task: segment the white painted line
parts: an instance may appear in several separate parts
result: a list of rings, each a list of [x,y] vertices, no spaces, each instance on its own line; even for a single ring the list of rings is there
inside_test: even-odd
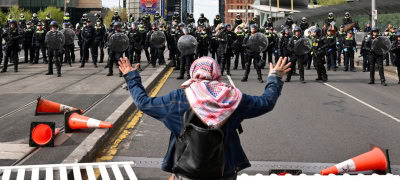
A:
[[[231,78],[231,76],[227,75],[229,81],[231,85],[235,88],[236,88],[236,87]]]
[[[397,118],[377,108],[357,98],[337,88],[327,83],[323,83],[326,85],[329,87],[330,87],[335,90],[349,97],[350,97],[355,100],[376,111],[398,122],[400,122],[400,119]]]

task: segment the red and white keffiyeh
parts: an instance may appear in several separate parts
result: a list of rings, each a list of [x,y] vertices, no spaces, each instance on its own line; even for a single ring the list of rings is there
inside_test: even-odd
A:
[[[188,101],[192,109],[205,124],[211,127],[216,126],[220,128],[233,113],[240,103],[242,96],[240,90],[228,84],[221,82],[221,74],[219,65],[215,60],[209,57],[202,57],[193,62],[191,66],[190,73],[191,79],[181,85],[182,89],[184,89]]]

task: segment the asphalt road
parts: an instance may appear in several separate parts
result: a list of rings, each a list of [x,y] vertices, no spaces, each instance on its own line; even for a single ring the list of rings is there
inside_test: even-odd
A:
[[[374,85],[368,85],[370,74],[361,72],[343,72],[341,68],[336,72],[328,71],[329,81],[325,83],[313,81],[317,77],[314,69],[305,71],[307,84],[300,83],[297,76],[292,77],[292,82],[284,84],[284,88],[276,106],[273,111],[257,118],[245,120],[242,124],[244,132],[239,138],[250,161],[257,163],[279,162],[298,163],[338,163],[370,150],[370,143],[389,149],[392,166],[400,165],[400,146],[399,139],[400,113],[398,109],[400,102],[398,95],[400,86],[394,76],[387,76],[388,87],[384,87],[378,84]],[[144,115],[129,136],[123,140],[113,161],[147,159],[155,158],[155,161],[165,155],[168,145],[170,133],[162,123],[148,116]],[[254,95],[261,95],[266,84],[257,82],[256,72],[252,68],[248,82],[241,82],[244,70],[232,70],[232,82],[244,93]],[[147,167],[133,168],[139,179],[167,179],[171,174],[160,171],[160,164],[153,164],[143,165]],[[162,96],[179,87],[185,81],[176,79],[178,72],[174,71],[157,96]],[[265,80],[269,70],[263,70],[263,76]],[[226,75],[222,81],[229,83]],[[268,169],[264,169],[262,173],[267,174]],[[315,168],[316,173],[322,169]]]
[[[0,166],[6,166],[10,165],[32,149],[28,146],[29,138],[30,125],[32,121],[41,122],[55,122],[58,129],[64,126],[64,115],[48,115],[34,116],[36,105],[35,99],[40,95],[50,100],[85,110],[101,98],[112,92],[107,98],[89,111],[84,115],[95,119],[104,120],[130,96],[121,86],[124,82],[123,78],[118,76],[118,69],[114,65],[114,76],[107,77],[108,69],[104,69],[105,63],[99,63],[95,69],[90,59],[84,68],[79,68],[80,64],[76,63],[71,66],[67,65],[62,65],[62,77],[56,77],[56,75],[45,76],[48,64],[20,64],[18,74],[11,71],[0,74],[0,162]],[[90,133],[94,130],[83,130],[72,133],[62,134],[56,140],[56,147],[50,148],[43,148],[26,160],[23,164],[54,164],[61,163]],[[142,72],[144,80],[152,74],[155,69],[149,67]],[[142,58],[142,67],[147,67],[147,62],[143,53]],[[79,61],[79,51],[76,51],[76,60]],[[106,52],[105,61],[107,61],[108,56]]]

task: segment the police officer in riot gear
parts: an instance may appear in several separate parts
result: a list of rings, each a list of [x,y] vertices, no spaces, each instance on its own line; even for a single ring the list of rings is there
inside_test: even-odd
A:
[[[234,68],[232,69],[236,70],[238,68],[239,62],[239,57],[240,57],[242,69],[245,69],[246,60],[245,57],[245,50],[242,45],[246,34],[243,30],[243,28],[239,26],[237,29],[236,35],[236,39],[234,42],[235,55]]]
[[[48,73],[45,74],[48,75],[53,75],[53,59],[56,66],[57,72],[57,77],[61,77],[61,67],[60,58],[61,54],[60,52],[62,49],[65,43],[65,38],[63,34],[59,31],[58,30],[58,23],[55,21],[51,21],[50,26],[51,30],[46,34],[45,41],[48,47],[49,58],[48,69]],[[58,43],[54,44],[50,44],[50,42],[56,38]]]
[[[352,20],[351,16],[350,18],[350,14],[351,13],[347,12],[346,11],[345,16],[343,19],[343,25],[345,25],[353,23]]]
[[[146,58],[148,63],[150,63],[150,54],[148,50],[148,47],[144,46],[146,45],[146,40],[147,32],[148,32],[142,23],[138,25],[140,34],[142,35],[142,40],[143,38],[141,46],[143,49],[145,53]]]
[[[0,48],[0,66],[2,64],[3,58],[3,47],[1,43]],[[2,36],[4,32],[3,33],[3,28],[1,22],[0,23],[0,42],[3,42],[3,37]]]
[[[176,33],[175,40],[175,46],[178,47],[178,42],[181,36],[182,37],[184,34],[183,30],[185,26],[185,24],[183,23],[181,23],[178,25],[178,29]],[[175,69],[175,70],[179,70],[181,69],[180,65],[181,67],[181,53],[178,49],[176,52],[177,53],[177,57],[176,61],[177,63]]]
[[[208,20],[204,15],[204,13],[201,13],[199,18],[197,22],[198,22],[198,25],[204,25],[205,22],[208,22]]]
[[[20,40],[23,36],[23,32],[18,28],[17,21],[12,19],[9,23],[9,28],[7,28],[5,32],[2,35],[6,42],[5,53],[5,60],[3,66],[3,68],[1,72],[7,72],[8,60],[13,61],[14,65],[14,72],[18,72],[18,66],[19,62],[18,53],[20,51],[19,42]]]
[[[235,24],[234,29],[238,26],[243,23],[243,19],[242,21],[240,14],[237,14],[235,20]],[[215,28],[217,25],[218,24],[214,24]]]
[[[220,16],[218,13],[214,19],[214,26],[216,26],[221,23],[222,23],[222,19],[221,21]]]
[[[369,51],[367,47],[366,46],[368,41],[371,36],[369,33],[368,35],[366,35],[363,39],[361,46],[361,50],[360,54],[363,58],[363,72],[365,72],[369,71]]]
[[[146,47],[150,47],[151,63],[152,67],[155,67],[156,65],[157,59],[158,59],[160,66],[164,60],[163,59],[163,48],[156,47],[155,44],[154,45],[152,41],[151,43],[151,37],[154,32],[159,31],[159,30],[156,23],[153,23],[152,26],[152,30],[147,33],[146,40]]]
[[[209,50],[211,54],[213,59],[217,58],[216,57],[216,55],[218,48],[219,43],[218,40],[218,36],[217,38],[218,31],[220,31],[219,29],[213,28],[212,32],[211,33],[211,37]]]
[[[131,63],[131,64],[138,63],[140,64],[141,48],[143,39],[141,34],[140,33],[137,28],[137,25],[134,21],[130,30],[131,31],[128,31],[127,35],[129,38],[129,56],[128,56]]]
[[[115,63],[118,68],[119,64],[118,66],[118,61],[122,56],[123,52],[118,52],[110,50],[109,58],[107,64],[108,70],[109,68],[109,74],[108,72],[107,76],[113,76],[113,64]],[[113,35],[117,33],[122,33],[121,31],[122,23],[118,21],[116,22],[115,22],[113,26],[114,26],[114,31],[111,32],[108,37],[109,38]],[[122,77],[122,73],[123,72],[119,71],[119,76]],[[107,42],[110,43],[109,39],[108,38]]]
[[[325,21],[326,28],[327,27],[328,27],[332,24],[330,23],[336,21],[332,12],[331,11],[328,15],[328,17]]]
[[[176,22],[176,24],[177,24],[181,23],[181,19],[178,11],[174,12],[174,15],[172,17],[172,21]]]
[[[290,63],[291,61],[291,71],[288,72],[285,82],[289,82],[291,81],[291,77],[295,71],[296,63],[298,63],[298,67],[300,76],[300,81],[303,83],[305,83],[304,76],[304,62],[305,56],[303,55],[296,55],[295,52],[295,46],[296,42],[300,40],[302,37],[302,32],[301,28],[297,26],[294,30],[295,35],[291,37],[290,41],[289,42],[288,49],[290,50],[291,54]]]
[[[342,25],[339,30],[336,34],[337,42],[336,41],[337,53],[337,65],[340,66],[341,66],[341,57],[343,50],[343,40],[344,40],[346,36],[346,32],[344,30],[344,26]]]
[[[69,13],[65,13],[64,17],[63,18],[63,23],[71,23],[70,18],[70,14]]]
[[[32,24],[36,27],[38,25],[39,21],[37,14],[38,13],[33,13],[31,20]]]
[[[356,49],[356,42],[354,38],[353,39],[353,35],[352,31],[348,31],[347,33],[347,37],[344,38],[342,42],[343,43],[344,59],[344,64],[345,68],[344,71],[348,71],[350,65],[350,71],[355,72],[354,61],[354,56]]]
[[[268,29],[272,27],[273,27],[273,21],[271,17],[268,17],[266,22],[265,22],[263,27],[265,28],[269,28]]]
[[[95,49],[95,48],[99,47],[94,44],[94,41],[96,37],[96,30],[93,26],[90,19],[88,19],[87,22],[87,26],[83,28],[81,35],[83,40],[83,50],[84,56],[82,60],[80,68],[82,68],[85,66],[85,62],[88,61],[89,57],[89,48],[92,58],[92,60],[95,68],[96,67],[97,69],[97,57]],[[104,32],[100,32],[99,34],[103,33]]]
[[[51,14],[49,13],[48,13],[43,21],[44,21],[44,26],[48,32],[49,30],[50,32],[50,23],[54,20],[51,18]]]
[[[387,86],[384,74],[384,72],[383,61],[384,57],[385,56],[374,53],[372,49],[372,45],[373,41],[377,39],[379,36],[379,29],[375,27],[372,27],[371,31],[372,35],[367,42],[366,47],[369,52],[370,56],[369,55],[370,67],[370,82],[367,84],[375,84],[375,66],[376,64],[379,72],[381,83],[381,85],[386,86]]]
[[[273,33],[273,29],[269,28],[265,28],[264,36],[268,39],[268,43],[269,43],[267,48],[263,53],[262,60],[263,64],[262,62],[263,66],[267,60],[267,55],[268,57],[268,61],[269,63],[273,63],[272,56],[274,52],[275,43],[276,39],[276,35]],[[263,69],[264,67],[265,66],[260,67]]]
[[[332,68],[333,71],[336,71],[336,55],[337,51],[336,46],[336,37],[333,33],[333,29],[329,28],[328,31],[326,38],[327,46],[327,50],[326,54],[327,60],[327,66],[329,72]]]
[[[160,14],[157,10],[154,16],[154,21],[157,21],[161,19],[161,18]]]
[[[307,22],[307,18],[305,17],[303,17],[300,24],[300,27],[303,33],[306,29],[310,28],[309,27],[309,23]]]
[[[398,84],[400,84],[400,31],[397,31],[396,36],[396,38],[391,47],[392,47],[391,50],[395,55],[394,65],[397,67],[397,74],[399,79]]]
[[[74,32],[71,28],[71,24],[70,22],[66,22],[65,24],[64,22],[64,29],[63,29],[60,31],[64,34],[65,40],[64,48],[65,56],[65,61],[63,62],[63,56],[61,56],[61,62],[63,63],[68,63],[71,67],[72,65],[70,64],[75,62],[74,46],[75,48],[74,41],[75,37],[75,33],[71,33]]]
[[[121,22],[122,20],[118,12],[119,11],[115,11],[113,16],[112,19],[113,22]]]
[[[245,38],[243,43],[243,47],[246,48],[247,53],[246,58],[247,56],[246,65],[246,69],[244,75],[244,76],[241,81],[244,82],[245,82],[248,80],[248,76],[250,72],[250,69],[252,61],[253,61],[258,77],[258,81],[261,83],[263,83],[261,71],[261,69],[259,66],[259,62],[261,58],[259,52],[253,52],[250,48],[248,42],[250,37],[254,35],[257,31],[257,27],[254,25],[252,25],[250,29],[250,34],[247,34]]]
[[[187,18],[186,24],[187,23],[188,24],[195,23],[195,20],[192,13],[190,13],[188,17]]]
[[[279,45],[279,56],[284,57],[288,57],[289,59],[290,55],[289,45],[290,37],[291,39],[290,30],[287,28],[286,27],[283,31],[283,34],[281,38],[280,39],[278,47]]]
[[[230,24],[226,24],[224,27],[224,29],[218,36],[219,44],[218,53],[221,58],[221,74],[222,76],[226,68],[227,74],[227,75],[231,75],[230,72],[231,59],[233,50],[233,43],[236,39],[236,34],[231,31],[231,26]]]
[[[104,25],[102,24],[100,19],[97,19],[96,22],[95,27],[94,25],[95,31],[95,36],[94,40],[93,49],[94,50],[92,55],[94,55],[96,60],[97,63],[98,51],[100,48],[100,59],[99,63],[103,63],[104,59],[104,42],[106,34],[106,29]]]
[[[195,54],[191,54],[185,55],[181,54],[180,57],[180,66],[181,64],[180,71],[180,76],[177,77],[178,80],[184,78],[185,70],[186,70],[187,75],[187,79],[190,79],[190,69],[192,62],[193,64]],[[183,33],[183,35],[189,35],[189,32],[187,27],[184,27],[182,31]]]
[[[146,28],[146,30],[148,30],[152,27],[149,26],[151,25],[150,22],[150,17],[148,13],[146,13],[145,16],[142,17],[144,25]]]
[[[31,22],[28,22],[25,29],[24,28],[23,39],[23,46],[25,57],[25,63],[31,62],[29,63],[33,64],[34,60],[34,49],[32,43],[33,35],[35,31],[34,27],[33,27]],[[30,57],[30,60],[27,59]]]
[[[205,28],[201,27],[200,26],[201,31],[200,32],[196,34],[196,38],[198,43],[197,49],[198,53],[198,58],[205,56],[208,56],[208,49],[210,42],[210,38],[208,34],[206,33]]]
[[[38,64],[39,57],[39,53],[41,50],[43,58],[43,63],[48,63],[47,59],[46,50],[47,47],[45,41],[45,37],[47,33],[47,31],[44,27],[42,22],[39,22],[33,36],[33,43],[35,51],[35,57],[34,64]]]
[[[130,13],[128,19],[128,23],[130,23],[130,24],[134,22],[135,22],[134,17],[132,13]]]
[[[88,19],[87,15],[88,14],[84,13],[81,18],[80,22],[82,23],[86,23]]]
[[[19,26],[23,28],[23,30],[26,26],[26,21],[25,17],[23,13],[20,14],[19,22]]]
[[[324,64],[325,64],[325,60],[324,58],[327,45],[326,40],[324,36],[322,36],[322,30],[318,28],[314,30],[313,34],[312,43],[313,41],[312,53],[314,65],[317,71],[317,74],[318,76],[316,80],[323,80],[325,83],[328,79],[328,77]]]
[[[289,28],[290,29],[291,29],[293,24],[294,24],[293,17],[292,15],[289,15],[285,23],[285,26]]]
[[[167,38],[167,44],[169,52],[169,57],[172,61],[172,67],[176,67],[180,65],[178,64],[177,66],[176,59],[177,59],[176,54],[177,49],[175,41],[177,31],[177,27],[176,25],[172,25],[169,29],[168,27]]]

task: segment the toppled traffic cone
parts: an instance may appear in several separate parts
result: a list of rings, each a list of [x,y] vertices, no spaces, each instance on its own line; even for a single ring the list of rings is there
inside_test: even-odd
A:
[[[82,114],[83,112],[84,111],[77,108],[72,107],[62,104],[57,103],[52,101],[47,100],[39,96],[37,100],[37,108],[36,106],[35,116],[41,114],[60,114],[66,112],[71,112],[69,111],[77,110],[81,111]]]
[[[59,128],[55,128],[55,123],[53,122],[32,122],[31,125],[30,133],[29,146],[32,147],[54,147],[54,141],[55,137],[59,134],[60,130]]]
[[[75,130],[79,129],[96,128],[112,128],[113,125],[109,123],[81,115],[81,112],[78,110],[74,110],[76,111],[66,112],[65,115],[65,132],[68,133],[72,132]]]
[[[361,171],[368,171],[372,170],[374,171],[378,171],[384,174],[386,173],[390,173],[390,163],[388,154],[388,150],[384,150],[376,146],[372,146],[372,150],[348,160],[338,164],[330,167],[321,171],[320,174],[323,175],[335,174],[352,172]]]

